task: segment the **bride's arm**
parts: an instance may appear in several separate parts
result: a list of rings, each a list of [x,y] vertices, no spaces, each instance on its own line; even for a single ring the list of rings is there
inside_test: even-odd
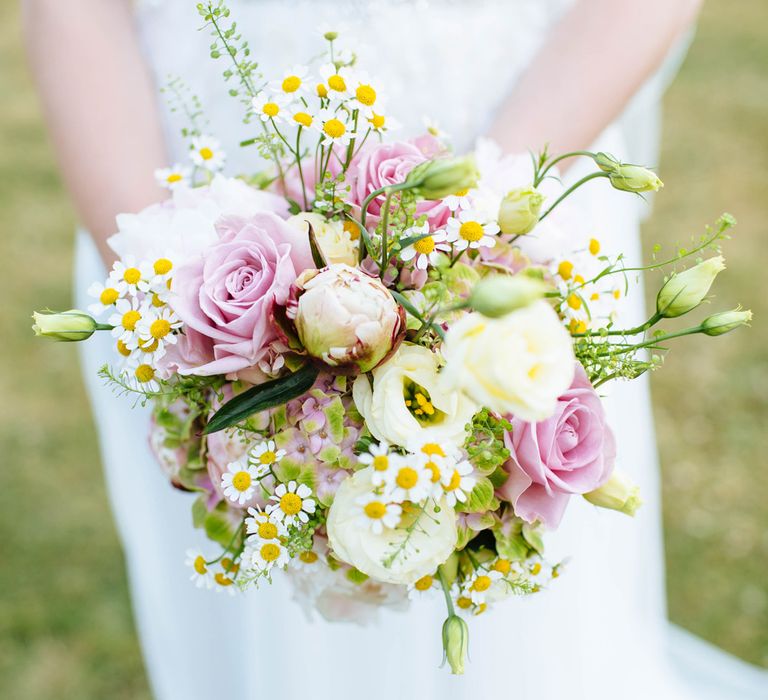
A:
[[[73,198],[80,220],[91,232],[106,262],[115,258],[104,242],[114,230],[114,217],[119,212],[134,211],[164,196],[153,181],[153,170],[165,163],[165,154],[158,110],[150,77],[143,61],[134,28],[129,0],[23,0],[26,45],[42,99],[43,107],[65,182]]]
[[[490,133],[507,152],[541,149],[547,141],[553,154],[587,148],[607,125],[619,115],[628,101],[643,83],[662,63],[669,50],[695,19],[702,0],[577,0],[555,28],[501,109]]]

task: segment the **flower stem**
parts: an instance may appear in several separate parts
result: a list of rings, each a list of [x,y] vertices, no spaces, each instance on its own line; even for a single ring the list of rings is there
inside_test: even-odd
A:
[[[610,176],[602,171],[596,171],[586,176],[572,185],[543,213],[539,219],[539,222],[543,221],[558,205],[577,189],[591,180],[598,178],[606,178]]]
[[[450,595],[450,590],[446,580],[442,565],[437,568],[437,577],[441,585],[444,595],[449,616],[454,616],[455,612],[454,605]]]

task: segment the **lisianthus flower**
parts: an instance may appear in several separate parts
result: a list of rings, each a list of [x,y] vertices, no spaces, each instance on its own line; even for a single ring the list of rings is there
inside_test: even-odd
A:
[[[194,164],[207,170],[212,171],[217,171],[222,169],[226,158],[225,153],[221,148],[220,142],[212,136],[206,135],[193,139],[191,146],[191,158]]]
[[[308,67],[301,65],[294,65],[283,73],[282,77],[273,81],[269,84],[270,89],[275,93],[283,95],[289,98],[297,97],[307,92],[308,88],[307,82],[308,72]]]
[[[494,221],[488,221],[478,213],[472,210],[467,209],[461,211],[447,222],[447,240],[452,243],[459,250],[465,250],[469,248],[493,247],[500,229]]]
[[[315,500],[311,498],[312,492],[306,484],[299,484],[295,481],[291,481],[287,484],[279,484],[270,500],[275,502],[267,507],[267,512],[278,518],[286,525],[294,524],[297,520],[303,523],[308,522],[309,516],[315,512],[316,508]]]
[[[450,252],[450,245],[447,241],[447,233],[442,229],[429,234],[429,225],[427,221],[422,224],[409,228],[402,234],[406,237],[418,235],[422,237],[401,251],[400,258],[405,262],[414,260],[417,269],[426,270],[430,265],[435,266],[439,261],[441,253]]]
[[[269,95],[264,91],[260,91],[252,100],[252,106],[255,112],[263,122],[268,122],[271,120],[277,122],[283,121],[287,115],[284,108],[285,98],[281,95]]]
[[[402,507],[395,503],[390,503],[381,495],[373,493],[361,495],[356,501],[356,511],[360,524],[378,535],[386,528],[391,529],[398,525],[402,511]]]
[[[175,164],[168,168],[156,169],[154,174],[156,181],[160,186],[170,190],[183,186],[188,186],[191,172],[189,168],[180,164]]]

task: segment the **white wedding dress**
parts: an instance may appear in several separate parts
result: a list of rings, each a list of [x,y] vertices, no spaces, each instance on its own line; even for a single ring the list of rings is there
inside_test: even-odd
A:
[[[646,380],[616,386],[608,400],[618,441],[620,465],[641,485],[646,503],[634,520],[575,501],[571,505],[560,530],[549,537],[550,553],[571,557],[569,567],[548,593],[498,604],[492,612],[471,620],[470,662],[463,678],[438,669],[441,658],[440,627],[445,614],[442,600],[416,601],[407,612],[382,611],[379,622],[364,626],[307,619],[284,584],[230,598],[194,588],[182,560],[188,546],[205,546],[204,537],[191,526],[191,496],[172,489],[146,446],[147,412],[111,395],[95,374],[112,348],[107,337],[83,345],[84,372],[98,427],[111,502],[126,557],[136,622],[153,691],[158,700],[353,698],[399,700],[509,697],[524,700],[724,700],[768,698],[766,675],[668,627],[665,615],[656,450]],[[403,136],[419,133],[423,114],[434,118],[450,135],[458,150],[469,148],[490,123],[497,108],[568,2],[553,0],[311,2],[256,0],[229,3],[267,77],[317,54],[322,47],[318,24],[339,25],[358,49],[363,67],[384,86],[389,112],[403,124]],[[238,150],[237,142],[250,134],[239,121],[239,102],[229,97],[220,75],[226,63],[208,58],[208,33],[196,31],[201,23],[192,0],[155,0],[137,5],[137,17],[147,58],[160,87],[172,76],[180,76],[202,100],[211,132],[224,141],[232,174],[259,167],[255,150]],[[624,115],[601,136],[597,146],[627,160],[655,164],[658,103],[669,67],[645,86]],[[642,200],[591,183],[580,198],[605,246],[624,249],[630,260],[640,260],[638,229]],[[76,283],[79,294],[105,274],[92,243],[81,233],[78,245]],[[176,115],[165,115],[173,160],[184,157]],[[621,312],[630,324],[643,318],[641,290],[636,290]]]

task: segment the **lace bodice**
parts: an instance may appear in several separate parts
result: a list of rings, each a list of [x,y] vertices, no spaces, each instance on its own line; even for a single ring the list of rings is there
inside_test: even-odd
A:
[[[341,30],[340,44],[356,51],[360,65],[380,87],[388,112],[402,124],[404,136],[423,130],[423,117],[434,119],[450,136],[457,149],[467,148],[487,127],[497,109],[551,27],[570,0],[344,0],[329,2],[300,0],[235,0],[229,5],[266,77],[277,77],[278,72],[319,54],[325,45],[318,27],[324,26]],[[143,0],[138,9],[138,18],[147,53],[159,85],[166,83],[169,75],[181,77],[201,99],[213,133],[223,140],[233,158],[252,157],[246,152],[236,153],[235,143],[241,136],[238,101],[228,96],[221,74],[225,64],[209,59],[209,35],[197,30],[202,23],[191,0]],[[180,125],[170,120],[169,136],[177,132]]]

